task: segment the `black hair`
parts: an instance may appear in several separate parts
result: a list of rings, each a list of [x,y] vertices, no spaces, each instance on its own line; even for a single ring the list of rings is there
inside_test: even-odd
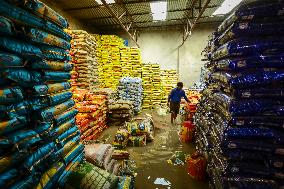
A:
[[[178,82],[177,85],[179,87],[183,88],[183,83],[182,82]]]

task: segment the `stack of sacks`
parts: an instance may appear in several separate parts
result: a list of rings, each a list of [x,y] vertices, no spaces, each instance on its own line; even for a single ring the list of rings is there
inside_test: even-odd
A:
[[[284,173],[284,131],[283,126],[284,118],[283,113],[284,101],[283,97],[284,67],[283,61],[284,43],[282,36],[284,25],[282,20],[284,5],[283,1],[256,1],[242,5],[227,19],[220,25],[215,35],[213,51],[209,57],[212,72],[210,78],[206,81],[209,85],[207,89],[202,92],[202,97],[195,115],[198,132],[196,141],[199,149],[208,156],[208,171],[212,188],[280,188],[284,187],[283,177]]]
[[[162,99],[161,92],[162,92],[161,89],[161,82],[160,69],[160,65],[158,64],[152,64],[152,78],[153,90],[153,94],[152,98],[153,106],[156,107],[161,104],[161,97]]]
[[[0,188],[56,188],[58,184],[64,182],[64,178],[69,174],[69,170],[75,167],[83,158],[83,146],[79,141],[80,133],[75,123],[75,116],[78,112],[73,109],[74,102],[71,98],[73,94],[67,90],[72,86],[67,82],[71,77],[69,71],[72,70],[72,66],[69,62],[71,59],[68,52],[70,45],[71,37],[62,30],[69,25],[66,20],[44,4],[36,0],[27,0],[11,4],[6,1],[0,1],[0,20],[1,24],[0,31],[1,35],[0,40],[0,47],[1,87],[0,100],[1,108],[0,125],[1,129],[0,159],[1,163],[0,174]],[[19,28],[19,22],[22,30],[18,31],[14,29]]]
[[[174,87],[176,87],[178,80],[177,71],[175,70],[161,70],[161,74],[162,88],[162,104],[165,105],[167,104],[168,96],[171,91]]]
[[[117,100],[119,101],[115,101],[109,102],[108,108],[109,110],[109,120],[112,125],[116,125],[120,126],[123,125],[126,121],[130,121],[132,118],[134,113],[133,111],[133,107],[132,102],[124,100]]]
[[[121,61],[122,69],[122,75],[123,77],[127,76],[131,76],[132,74],[132,65],[130,61],[129,53],[130,51],[130,47],[121,47],[120,50]]]
[[[110,88],[114,89],[117,87],[119,79],[121,78],[122,74],[120,60],[120,50],[119,48],[123,46],[123,43],[122,39],[117,36],[113,35],[103,35],[102,34],[100,43],[101,45],[102,46],[98,47],[100,53],[99,62],[99,75],[101,83],[101,87],[106,88]]]
[[[143,64],[142,71],[142,77],[143,95],[143,101],[142,108],[145,109],[151,109],[153,106],[152,98],[153,92],[152,75],[152,64]]]
[[[132,77],[140,77],[141,79],[142,67],[142,61],[141,56],[140,49],[135,47],[131,47],[130,49],[129,47],[129,61],[131,64],[132,69],[131,74]]]
[[[72,33],[73,38],[72,41],[71,56],[72,54],[72,61],[74,65],[74,69],[72,72],[72,86],[76,86],[80,88],[91,89],[95,89],[98,85],[98,66],[96,58],[96,44],[95,37],[82,30],[71,30],[70,33]]]
[[[107,99],[107,106],[108,104],[108,103],[117,99],[117,95],[116,91],[112,90],[114,89],[108,88],[98,88],[93,90],[92,89],[92,93],[99,95],[105,95]]]
[[[96,140],[100,133],[107,127],[106,122],[107,118],[106,114],[107,114],[106,96],[104,95],[97,95],[92,93],[87,90],[82,90],[77,89],[79,90],[74,91],[74,98],[76,102],[76,108],[79,112],[79,113],[76,117],[76,122],[82,134],[81,135],[81,140],[85,141],[86,140]]]
[[[119,80],[118,93],[120,99],[125,100],[131,101],[134,107],[134,112],[137,113],[141,111],[142,97],[143,88],[142,87],[142,82],[141,78],[124,77]]]

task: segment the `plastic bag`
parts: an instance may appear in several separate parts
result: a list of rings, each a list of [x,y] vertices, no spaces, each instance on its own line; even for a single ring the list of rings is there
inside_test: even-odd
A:
[[[38,85],[33,87],[32,91],[34,95],[46,95],[52,93],[61,92],[59,91],[67,90],[71,88],[71,84],[68,82],[61,82],[63,83],[59,83],[44,85]]]
[[[24,116],[17,116],[19,117],[14,117],[10,120],[6,121],[1,121],[0,124],[0,135],[2,135],[7,134],[11,132],[25,127],[27,123],[27,118]]]
[[[14,35],[14,27],[12,22],[8,19],[2,16],[0,16],[0,33],[6,35],[10,36],[13,35]]]
[[[56,126],[58,126],[69,120],[73,118],[78,114],[78,110],[74,109],[67,111],[59,115],[54,118],[54,123],[55,121]]]
[[[46,45],[42,45],[40,46],[39,46],[42,52],[42,54],[46,59],[51,60],[67,61],[71,61],[71,56],[70,56],[68,51],[60,48],[58,48],[51,46]]]
[[[15,103],[23,100],[24,98],[23,90],[19,87],[10,87],[12,88],[8,88],[0,89],[0,104],[6,104]]]
[[[7,78],[17,83],[21,86],[25,87],[29,87],[34,85],[39,84],[42,82],[42,77],[40,73],[35,71],[32,71],[24,69],[6,69],[5,71],[7,74]]]
[[[73,69],[73,65],[67,62],[48,61],[44,60],[44,61],[33,62],[32,64],[32,68],[35,69],[51,70],[56,71],[71,71]]]
[[[54,82],[66,81],[70,79],[71,79],[71,74],[68,72],[57,72],[49,71],[45,71],[44,74],[44,78],[43,76],[44,81],[49,82],[53,81]]]

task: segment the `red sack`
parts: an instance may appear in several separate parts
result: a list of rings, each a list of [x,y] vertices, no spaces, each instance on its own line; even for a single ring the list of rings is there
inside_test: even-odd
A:
[[[188,159],[187,164],[188,162],[188,173],[192,178],[200,181],[205,179],[206,175],[206,170],[207,162],[205,157],[199,154],[195,153]]]

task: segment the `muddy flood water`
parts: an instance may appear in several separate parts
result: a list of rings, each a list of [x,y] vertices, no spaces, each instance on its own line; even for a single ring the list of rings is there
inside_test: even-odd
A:
[[[189,144],[185,144],[180,142],[178,136],[178,125],[173,126],[170,124],[170,120],[169,115],[164,116],[160,116],[154,112],[146,112],[152,115],[155,127],[154,138],[155,138],[153,142],[149,143],[144,147],[127,147],[126,150],[131,154],[131,159],[135,161],[137,168],[137,176],[135,182],[135,189],[208,189],[208,182],[203,182],[197,181],[189,177],[187,173],[187,165],[173,165],[168,163],[167,160],[171,158],[175,151],[182,151],[186,153],[192,153],[194,149],[193,145]],[[100,138],[101,140],[105,140],[106,143],[110,143],[114,140],[114,136],[116,132],[118,127],[112,126],[103,132]],[[153,183],[158,180],[162,179],[168,183],[165,185],[160,185]]]

